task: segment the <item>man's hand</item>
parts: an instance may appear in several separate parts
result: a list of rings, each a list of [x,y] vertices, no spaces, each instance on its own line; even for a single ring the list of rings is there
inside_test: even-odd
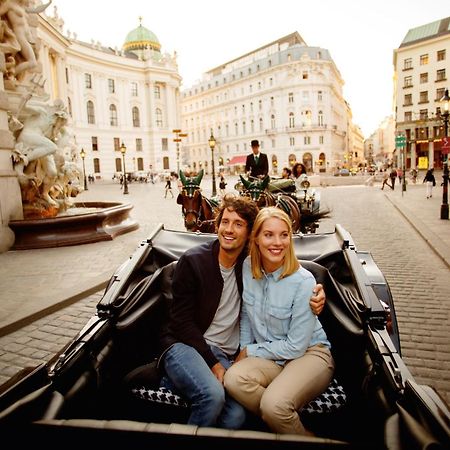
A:
[[[318,284],[314,287],[313,291],[313,295],[311,297],[310,302],[310,306],[312,310],[315,315],[319,315],[322,311],[324,307],[326,300],[325,292],[322,285]]]
[[[247,357],[247,350],[245,346],[240,352],[236,358],[235,357],[234,363],[235,363]]]
[[[212,365],[211,370],[220,383],[223,384],[224,376],[226,370],[223,365],[219,362],[213,366]]]

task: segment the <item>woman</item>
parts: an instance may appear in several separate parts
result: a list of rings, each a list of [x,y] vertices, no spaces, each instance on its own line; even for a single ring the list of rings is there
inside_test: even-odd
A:
[[[243,301],[240,326],[240,352],[233,365],[226,371],[224,383],[227,391],[239,402],[250,411],[261,416],[273,432],[312,435],[301,423],[298,412],[303,406],[326,390],[333,376],[334,363],[330,350],[330,344],[320,323],[309,307],[309,298],[315,283],[313,275],[299,265],[295,255],[292,238],[292,225],[288,215],[276,207],[269,207],[259,210],[250,239],[250,253],[243,264]]]
[[[306,168],[304,164],[298,162],[294,164],[292,171],[292,176],[295,181],[296,189],[298,190],[302,190],[305,188],[301,185],[303,181],[307,181],[308,177],[307,178]]]
[[[426,198],[428,199],[432,197],[432,194],[433,188],[436,184],[434,173],[434,168],[430,168],[432,169],[428,169],[424,178],[423,183],[427,182],[426,183]]]

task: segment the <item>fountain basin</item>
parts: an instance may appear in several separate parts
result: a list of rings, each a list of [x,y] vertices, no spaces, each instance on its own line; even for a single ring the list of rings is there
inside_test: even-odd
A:
[[[74,208],[78,208],[81,212],[85,208],[85,213],[63,215],[50,218],[16,220],[10,221],[8,225],[15,234],[15,242],[10,250],[20,250],[46,248],[85,244],[103,241],[112,240],[117,236],[138,229],[140,225],[130,217],[130,212],[134,206],[116,202],[84,202],[74,204]]]

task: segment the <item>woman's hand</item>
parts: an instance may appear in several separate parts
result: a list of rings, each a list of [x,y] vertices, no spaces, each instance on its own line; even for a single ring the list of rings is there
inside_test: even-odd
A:
[[[213,366],[212,365],[211,370],[220,383],[223,384],[224,377],[226,370],[223,365],[219,362]]]
[[[241,350],[237,357],[236,357],[234,361],[235,363],[247,357],[247,351],[246,346],[245,348]]]
[[[312,310],[315,315],[319,315],[322,311],[324,307],[326,300],[326,298],[324,290],[322,284],[318,284],[314,287],[313,291],[313,295],[311,297],[310,302],[310,306]]]

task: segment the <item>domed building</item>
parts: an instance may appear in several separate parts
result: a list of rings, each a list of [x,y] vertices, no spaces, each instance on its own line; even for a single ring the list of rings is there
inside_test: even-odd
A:
[[[139,26],[128,33],[124,42],[123,47],[123,52],[132,52],[137,54],[138,56],[143,57],[146,50],[151,50],[160,53],[161,45],[156,35],[151,31],[142,25],[142,17],[138,17],[140,22]]]

